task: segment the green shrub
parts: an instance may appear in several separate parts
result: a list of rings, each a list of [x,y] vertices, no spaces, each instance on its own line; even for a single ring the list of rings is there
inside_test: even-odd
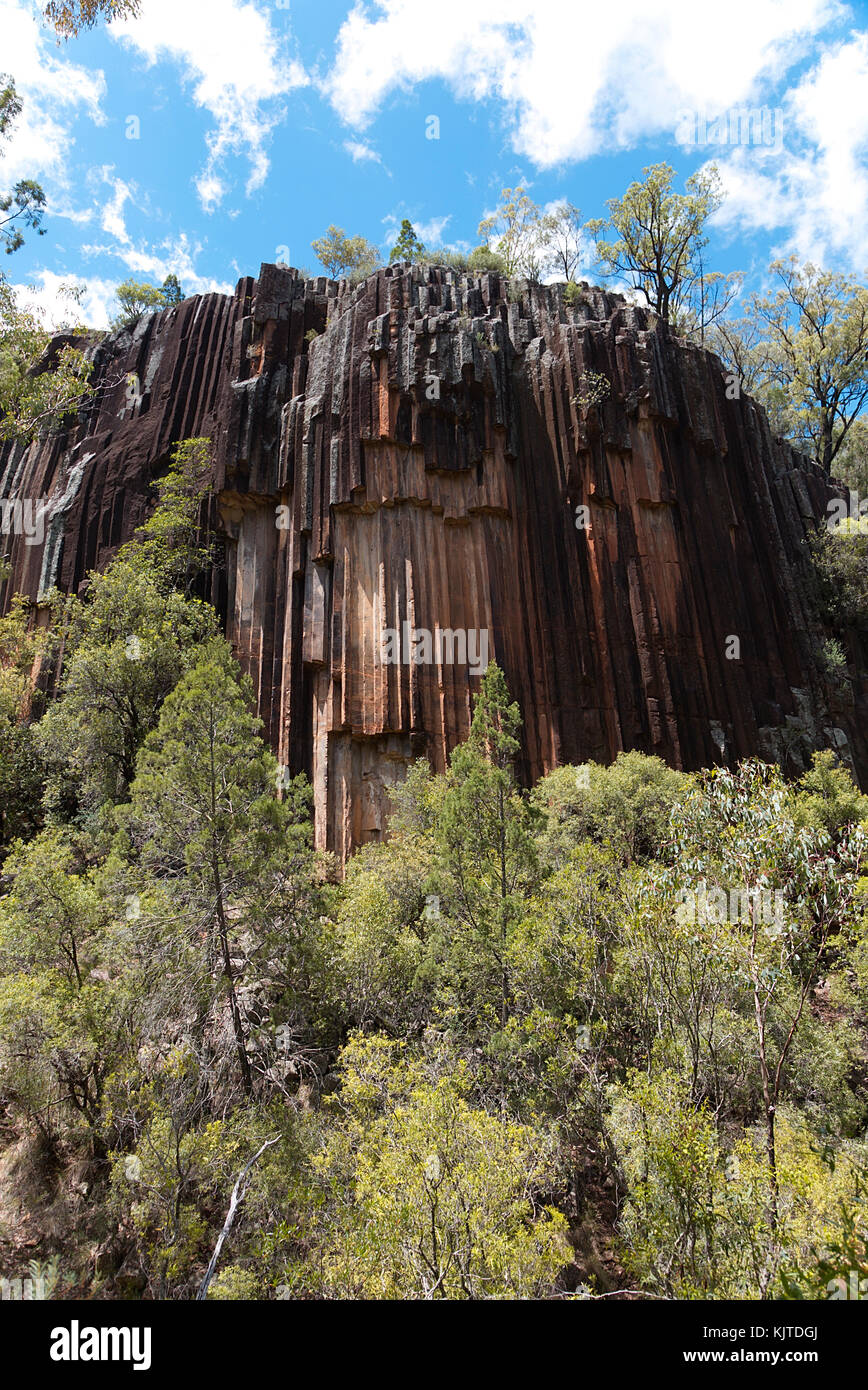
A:
[[[548,825],[540,840],[544,858],[561,865],[574,847],[587,838],[611,846],[613,853],[624,863],[662,857],[670,810],[680,794],[684,778],[658,758],[637,751],[621,752],[608,768],[592,762],[581,767],[567,766],[555,770],[536,785],[531,800],[547,817]]]
[[[845,521],[833,528],[824,528],[812,539],[811,548],[818,584],[820,602],[826,617],[837,628],[854,627],[863,640],[868,640],[868,518],[857,522]]]
[[[583,291],[577,282],[573,281],[569,281],[565,286],[564,293],[564,303],[569,307],[576,307],[582,302],[583,296]]]

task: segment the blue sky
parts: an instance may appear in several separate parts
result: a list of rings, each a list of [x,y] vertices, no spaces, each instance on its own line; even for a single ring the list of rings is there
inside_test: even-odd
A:
[[[401,217],[410,217],[427,243],[471,248],[481,217],[495,207],[502,186],[522,183],[541,206],[568,197],[592,218],[649,164],[666,159],[684,177],[714,157],[729,196],[711,228],[710,266],[748,272],[750,288],[760,287],[771,256],[790,253],[860,275],[868,260],[868,5],[821,0],[733,0],[707,8],[685,0],[620,0],[617,6],[562,0],[372,0],[352,6],[344,0],[143,0],[140,18],[57,45],[31,0],[0,0],[0,69],[11,72],[27,105],[0,165],[3,186],[22,176],[41,179],[49,198],[48,235],[33,238],[2,267],[16,284],[29,286],[51,316],[63,313],[59,286],[72,282],[83,289],[84,316],[93,326],[106,323],[117,282],[129,276],[158,281],[174,270],[188,292],[233,288],[238,278],[277,258],[321,273],[309,243],[333,222],[389,250]],[[716,142],[714,118],[746,108],[766,111],[765,129],[725,121],[726,139]],[[590,247],[582,275],[596,279]]]

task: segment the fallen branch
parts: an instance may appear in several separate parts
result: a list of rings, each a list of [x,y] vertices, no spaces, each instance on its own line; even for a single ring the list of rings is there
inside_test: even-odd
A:
[[[280,1135],[266,1141],[244,1167],[239,1175],[233,1188],[229,1207],[223,1227],[218,1237],[212,1256],[196,1297],[196,1301],[204,1300],[210,1283],[213,1277],[222,1248],[234,1222],[237,1211],[246,1196],[249,1185],[248,1176],[255,1163],[268,1148],[279,1142]]]

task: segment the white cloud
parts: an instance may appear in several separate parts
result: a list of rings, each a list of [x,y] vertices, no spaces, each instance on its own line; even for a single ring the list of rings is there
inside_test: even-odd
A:
[[[53,177],[61,186],[66,186],[71,150],[75,142],[71,128],[73,119],[83,111],[99,125],[105,121],[102,104],[107,89],[102,70],[88,71],[68,57],[70,50],[58,48],[50,34],[38,20],[35,7],[27,0],[0,0],[0,32],[4,38],[0,69],[12,71],[24,107],[4,147],[2,170],[4,184],[10,184],[24,177],[39,179]]]
[[[134,242],[124,230],[124,235],[113,244],[84,244],[80,250],[85,257],[113,257],[121,263],[132,277],[159,284],[171,273],[177,275],[186,294],[217,292],[230,294],[235,290],[233,284],[199,272],[196,264],[204,249],[200,241],[191,239],[184,231],[177,237],[169,237],[153,245],[145,241]]]
[[[842,12],[836,0],[729,0],[725,7],[703,7],[690,0],[621,0],[617,6],[566,4],[561,0],[446,0],[438,4],[436,42],[431,41],[430,12],[416,0],[360,0],[340,29],[336,61],[321,85],[344,121],[362,132],[390,95],[422,82],[440,78],[462,99],[499,99],[510,127],[513,148],[542,168],[671,133],[684,109],[725,108],[754,98],[782,76],[809,37]]]
[[[264,184],[269,168],[267,142],[281,115],[279,99],[309,81],[302,65],[286,53],[286,41],[273,29],[269,16],[248,0],[144,0],[138,17],[111,25],[110,34],[143,56],[150,66],[165,58],[180,63],[185,79],[191,84],[194,103],[209,113],[216,124],[207,137],[208,156],[195,185],[205,211],[213,211],[225,197],[229,186],[224,172],[227,159],[242,155],[250,164],[246,188],[249,194]]]
[[[365,142],[346,140],[343,145],[344,149],[356,163],[365,162],[373,162],[382,165],[383,161],[378,152]]]
[[[110,182],[113,188],[112,196],[102,209],[101,220],[101,226],[102,230],[124,242],[129,242],[130,238],[126,228],[123,212],[125,203],[132,199],[132,189],[125,181],[119,178],[112,178],[106,170],[106,181]]]
[[[444,247],[444,232],[452,218],[452,213],[446,213],[440,217],[431,217],[426,221],[420,221],[413,217],[409,218],[418,239],[427,246],[446,250],[452,247]],[[401,208],[395,213],[389,213],[383,218],[384,236],[384,245],[393,246],[397,238],[404,217],[409,217],[406,208]]]
[[[438,247],[443,245],[443,235],[448,224],[451,220],[451,213],[437,217],[433,217],[426,221],[420,221],[414,224],[416,232],[421,241],[428,246]]]
[[[48,212],[51,217],[59,217],[80,225],[85,225],[93,221],[95,213],[95,208],[74,208],[71,204],[61,201],[50,199],[48,205]]]
[[[75,322],[82,322],[93,328],[107,328],[110,316],[117,310],[114,304],[116,282],[98,278],[87,281],[76,275],[61,275],[49,270],[43,270],[34,276],[36,283],[14,285],[19,302],[42,313],[47,327],[56,328]],[[70,286],[80,291],[80,302],[76,304],[67,291]]]
[[[868,261],[868,173],[864,159],[868,153],[868,34],[857,34],[829,49],[785,99],[783,149],[779,155],[741,147],[719,165],[728,197],[716,220],[722,227],[780,230],[781,241],[776,249],[824,264],[842,260],[858,273]]]
[[[197,268],[197,261],[204,249],[201,241],[193,239],[185,232],[176,237],[168,236],[156,243],[134,238],[127,227],[124,211],[127,204],[138,206],[139,189],[116,175],[114,167],[107,165],[91,170],[87,183],[95,192],[101,186],[110,188],[109,198],[96,196],[95,201],[100,208],[100,228],[112,239],[108,242],[83,244],[80,249],[85,258],[112,258],[124,267],[122,278],[132,277],[159,284],[171,273],[177,275],[186,293],[233,293],[234,285],[201,273]]]
[[[229,189],[229,185],[212,172],[203,171],[194,182],[203,209],[207,212],[212,212],[222,201]]]
[[[451,213],[440,216],[434,216],[427,220],[418,220],[414,217],[410,217],[416,236],[428,249],[447,249],[464,250],[464,244],[444,245],[443,235],[448,224],[452,219]],[[399,234],[402,220],[409,215],[405,208],[399,208],[398,212],[392,211],[381,220],[384,230],[382,246],[387,247],[393,246]]]

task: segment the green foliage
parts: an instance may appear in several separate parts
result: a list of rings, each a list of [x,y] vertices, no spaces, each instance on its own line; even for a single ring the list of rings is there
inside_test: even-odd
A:
[[[261,1283],[254,1273],[235,1265],[230,1265],[216,1276],[208,1290],[208,1298],[220,1301],[251,1301],[257,1299],[261,1291]]]
[[[46,20],[56,31],[58,35],[66,39],[77,36],[81,31],[92,28],[104,18],[108,23],[115,18],[134,17],[139,14],[140,0],[51,0],[44,7],[43,13]]]
[[[798,1296],[781,1254],[785,1248],[804,1261],[815,1296],[829,1296],[816,1286],[841,1268],[840,1255],[853,1258],[854,1205],[865,1184],[859,1168],[865,1156],[843,1155],[832,1183],[803,1123],[788,1114],[779,1121],[779,1209],[775,1222],[770,1221],[766,1204],[767,1162],[759,1137],[750,1132],[733,1139],[723,1137],[709,1108],[692,1103],[676,1073],[662,1072],[656,1078],[636,1075],[628,1085],[613,1089],[609,1122],[631,1193],[621,1221],[628,1266],[642,1278],[643,1285],[670,1298],[690,1299]],[[830,1242],[830,1261],[809,1265],[808,1231],[824,1229]]]
[[[426,256],[426,248],[416,235],[412,222],[406,218],[402,220],[397,240],[390,253],[389,264],[397,262],[421,262]]]
[[[545,267],[562,276],[568,286],[575,285],[575,274],[579,267],[584,250],[584,231],[580,209],[567,200],[563,200],[549,213],[543,216],[543,234],[545,242]]]
[[[52,829],[41,832],[29,845],[15,847],[3,867],[9,887],[0,904],[0,1085],[11,1104],[48,1136],[55,1132],[60,1115],[58,1107],[65,1102],[78,1122],[85,1125],[92,1142],[97,1143],[105,1078],[122,1043],[122,1020],[113,1006],[113,992],[102,972],[109,916],[90,872],[65,834]]]
[[[588,231],[599,237],[596,251],[607,275],[626,276],[648,305],[663,321],[698,320],[703,331],[713,320],[720,317],[733,297],[732,293],[710,306],[707,291],[709,277],[703,270],[702,253],[708,241],[703,232],[709,218],[723,202],[716,166],[712,165],[688,177],[683,195],[672,190],[675,172],[667,163],[644,168],[642,182],[633,182],[622,197],[608,200],[609,217],[588,222]],[[612,236],[608,240],[600,235],[608,230]],[[724,277],[713,276],[714,285]]]
[[[5,137],[9,129],[20,114],[22,107],[22,102],[15,86],[14,79],[8,74],[0,74],[0,138]]]
[[[779,1217],[776,1112],[793,1067],[793,1046],[809,1016],[808,1001],[824,966],[828,963],[834,939],[847,927],[856,906],[868,839],[861,829],[842,837],[834,854],[826,831],[796,825],[789,792],[776,768],[751,760],[734,772],[719,768],[691,779],[690,790],[673,818],[674,861],[681,885],[693,891],[709,882],[728,898],[728,911],[721,925],[736,975],[749,987],[755,1030],[755,1064],[762,1095],[769,1182],[768,1205],[770,1226],[775,1230]],[[778,894],[773,911],[764,910],[762,895]],[[735,891],[738,911],[731,910]],[[714,844],[713,858],[706,846]]]
[[[20,179],[8,193],[0,193],[0,222],[0,246],[10,255],[24,243],[23,227],[28,227],[43,236],[46,230],[42,225],[46,198],[43,190],[37,182],[29,179]],[[8,137],[9,130],[20,115],[23,105],[12,77],[6,74],[0,74],[0,142]]]
[[[376,247],[360,236],[348,237],[342,229],[331,224],[324,235],[311,243],[313,250],[331,278],[338,278],[348,272],[357,278],[366,278],[380,263],[380,256]]]
[[[584,371],[579,378],[579,389],[571,399],[571,404],[576,405],[585,418],[592,409],[599,409],[611,394],[611,382],[604,374],[591,371]]]
[[[59,427],[65,417],[85,403],[93,393],[90,381],[92,366],[83,349],[75,345],[86,330],[71,321],[56,330],[46,329],[42,315],[38,310],[22,307],[8,281],[0,275],[0,431],[0,438],[27,442],[41,431]],[[71,307],[77,303],[81,291],[68,289],[66,295]],[[64,335],[56,339],[55,332]]]
[[[495,273],[506,274],[506,260],[486,245],[480,245],[471,252],[466,253],[438,248],[432,249],[427,253],[426,260],[433,265],[442,265],[463,273]]]
[[[5,721],[0,724],[0,856],[15,838],[29,839],[42,824],[41,805],[45,773],[31,727],[26,724]]]
[[[179,442],[173,450],[170,465],[164,476],[156,480],[157,505],[149,518],[136,533],[133,541],[119,552],[118,559],[123,562],[128,559],[149,572],[164,586],[169,584],[188,591],[195,578],[213,561],[213,548],[203,537],[202,511],[210,499],[212,470],[212,453],[210,439],[194,438]]]
[[[112,322],[113,328],[121,328],[133,326],[144,313],[153,312],[180,301],[180,289],[176,277],[172,276],[165,282],[162,288],[149,283],[130,278],[119,284],[115,292],[120,310]]]
[[[833,465],[833,475],[844,483],[862,499],[868,498],[868,418],[863,416],[854,420],[839,446]]]
[[[262,738],[253,694],[207,606],[189,595],[208,552],[200,527],[209,474],[207,443],[192,440],[178,451],[150,520],[66,613],[64,630],[34,629],[21,599],[0,623],[0,729],[44,750],[48,825],[28,805],[27,779],[15,763],[19,801],[2,812],[10,844],[0,880],[0,1097],[10,1138],[39,1146],[41,1187],[19,1180],[33,1233],[50,1230],[73,1282],[95,1297],[194,1298],[244,1173],[209,1298],[553,1298],[574,1287],[686,1299],[831,1296],[865,1279],[864,1184],[868,1167],[864,992],[868,976],[865,799],[829,751],[795,784],[761,762],[685,776],[636,751],[607,766],[556,769],[528,793],[516,781],[521,715],[496,664],[485,673],[468,734],[440,775],[419,760],[395,790],[388,840],[361,848],[337,883],[330,857],[313,852],[309,786],[280,768]],[[38,724],[35,673],[59,635],[65,644],[62,689]]]
[[[399,841],[393,846],[368,846],[355,856],[349,865],[345,887],[338,910],[334,944],[334,982],[340,1013],[353,1026],[382,1026],[394,1033],[408,1031],[424,1017],[424,1002],[415,978],[425,956],[424,925],[421,921],[426,902],[421,888],[425,875],[424,849]]]
[[[862,518],[857,521],[846,520],[833,527],[822,527],[811,540],[811,553],[817,579],[818,595],[822,609],[829,622],[840,630],[853,629],[862,640],[868,639],[868,521]]]
[[[448,779],[435,833],[439,854],[439,877],[448,905],[447,914],[432,925],[429,942],[453,1008],[459,1012],[463,1028],[487,1030],[495,1014],[503,1028],[511,1006],[507,955],[510,928],[518,918],[522,896],[536,882],[537,866],[533,837],[534,811],[514,783],[513,761],[519,745],[516,735],[521,721],[517,704],[510,703],[503,672],[491,662],[477,696],[469,739],[453,751]]]
[[[473,273],[496,273],[507,274],[507,259],[495,251],[490,250],[487,245],[480,245],[471,252],[467,260],[467,270]]]
[[[828,749],[813,753],[811,767],[798,782],[794,818],[796,826],[811,826],[824,831],[830,835],[836,835],[847,827],[868,820],[868,796],[861,795],[848,770],[840,765],[834,753]]]
[[[801,266],[795,256],[774,262],[769,270],[780,282],[780,288],[768,296],[752,296],[751,308],[763,333],[762,360],[769,391],[778,391],[785,400],[790,432],[828,474],[849,433],[868,403],[868,289],[851,277],[824,271],[808,262]]]
[[[503,260],[504,273],[508,275],[520,274],[532,280],[541,280],[545,265],[544,245],[549,228],[539,208],[530,198],[521,186],[501,189],[501,202],[494,213],[482,219],[477,231],[486,248],[493,242],[492,251]]]
[[[210,1255],[210,1225],[218,1216],[249,1141],[245,1132],[259,1118],[256,1114],[234,1120],[212,1119],[198,1126],[162,1096],[196,1065],[183,1047],[178,1047],[153,1066],[153,1081],[136,1096],[135,1132],[137,1141],[132,1153],[116,1155],[111,1174],[111,1204],[130,1226],[152,1297],[165,1298],[171,1289],[175,1296],[193,1297],[199,1281],[198,1273]]]
[[[711,1113],[691,1103],[678,1076],[663,1072],[654,1080],[638,1075],[632,1085],[615,1090],[609,1122],[631,1194],[621,1221],[629,1261],[647,1287],[676,1298],[707,1298],[719,1284],[717,1240],[720,1229],[720,1204],[725,1188],[717,1134]]]
[[[9,255],[21,246],[25,240],[22,227],[28,227],[43,236],[47,230],[41,225],[46,198],[41,186],[33,180],[23,179],[18,181],[10,192],[0,197],[0,213],[8,214],[0,219],[0,241]]]
[[[68,805],[69,783],[78,787],[78,803],[83,807],[124,800],[135,773],[136,755],[150,728],[156,723],[162,703],[202,642],[216,629],[213,614],[204,604],[173,592],[166,595],[150,576],[124,564],[93,580],[89,602],[73,612],[72,650],[63,674],[63,700],[51,705],[36,731],[37,745],[57,780],[53,791]]]
[[[438,811],[445,789],[443,779],[434,779],[428,759],[422,758],[409,765],[405,779],[391,790],[390,796],[392,813],[389,827],[406,838],[421,839],[431,836],[437,823]]]
[[[7,614],[0,619],[0,856],[16,837],[29,838],[41,825],[41,799],[44,771],[34,738],[32,719],[41,704],[33,677],[50,651],[52,636],[49,628],[32,624],[30,604],[20,595],[14,595]]]
[[[787,1269],[782,1272],[783,1296],[788,1299],[864,1299],[868,1294],[868,1180],[864,1169],[854,1170],[850,1192],[838,1198],[837,1221],[825,1228],[823,1244],[812,1243],[795,1269]],[[833,1155],[828,1161],[833,1177],[837,1166]]]
[[[137,857],[138,869],[148,878],[170,878],[174,908],[206,932],[209,955],[220,962],[222,988],[228,1000],[241,1081],[247,1092],[253,1087],[247,1040],[249,1029],[238,997],[236,957],[253,954],[258,947],[259,903],[249,870],[251,863],[275,873],[290,845],[294,802],[277,800],[277,762],[258,736],[261,722],[254,713],[251,682],[240,678],[226,641],[215,637],[205,644],[195,665],[183,676],[162,707],[158,727],[149,734],[138,757],[136,777],[130,791],[130,808],[123,820]],[[247,891],[242,895],[239,884],[247,879]]]
[[[167,307],[171,307],[182,302],[185,298],[178,277],[172,273],[165,278],[161,287],[164,302]]]
[[[608,768],[591,762],[580,767],[565,766],[544,777],[535,788],[531,799],[548,820],[541,842],[546,858],[556,864],[562,863],[573,847],[588,838],[607,845],[623,863],[664,857],[670,812],[682,790],[684,778],[657,758],[637,752],[620,753]]]
[[[583,297],[583,292],[581,286],[574,281],[570,280],[565,286],[564,293],[564,302],[567,307],[575,308],[582,303]]]
[[[547,1294],[568,1255],[563,1216],[534,1196],[545,1184],[547,1167],[545,1146],[529,1127],[501,1121],[470,1104],[470,1083],[464,1066],[436,1079],[428,1079],[422,1066],[402,1063],[398,1047],[383,1037],[355,1037],[341,1054],[342,1087],[336,1102],[342,1112],[343,1126],[315,1162],[328,1196],[326,1246],[321,1262],[324,1291],[352,1297],[427,1299],[529,1298]]]
[[[179,591],[206,561],[208,551],[200,542],[198,519],[208,471],[208,441],[196,440],[179,446],[167,475],[158,485],[159,502],[152,516],[103,574],[92,574],[86,599],[68,599],[65,617],[66,658],[63,679],[63,699],[51,706],[36,731],[37,744],[53,774],[52,803],[69,807],[71,799],[86,808],[124,799],[135,773],[136,756],[147,733],[156,725],[162,703],[197,654],[198,646],[217,631],[211,607]]]

